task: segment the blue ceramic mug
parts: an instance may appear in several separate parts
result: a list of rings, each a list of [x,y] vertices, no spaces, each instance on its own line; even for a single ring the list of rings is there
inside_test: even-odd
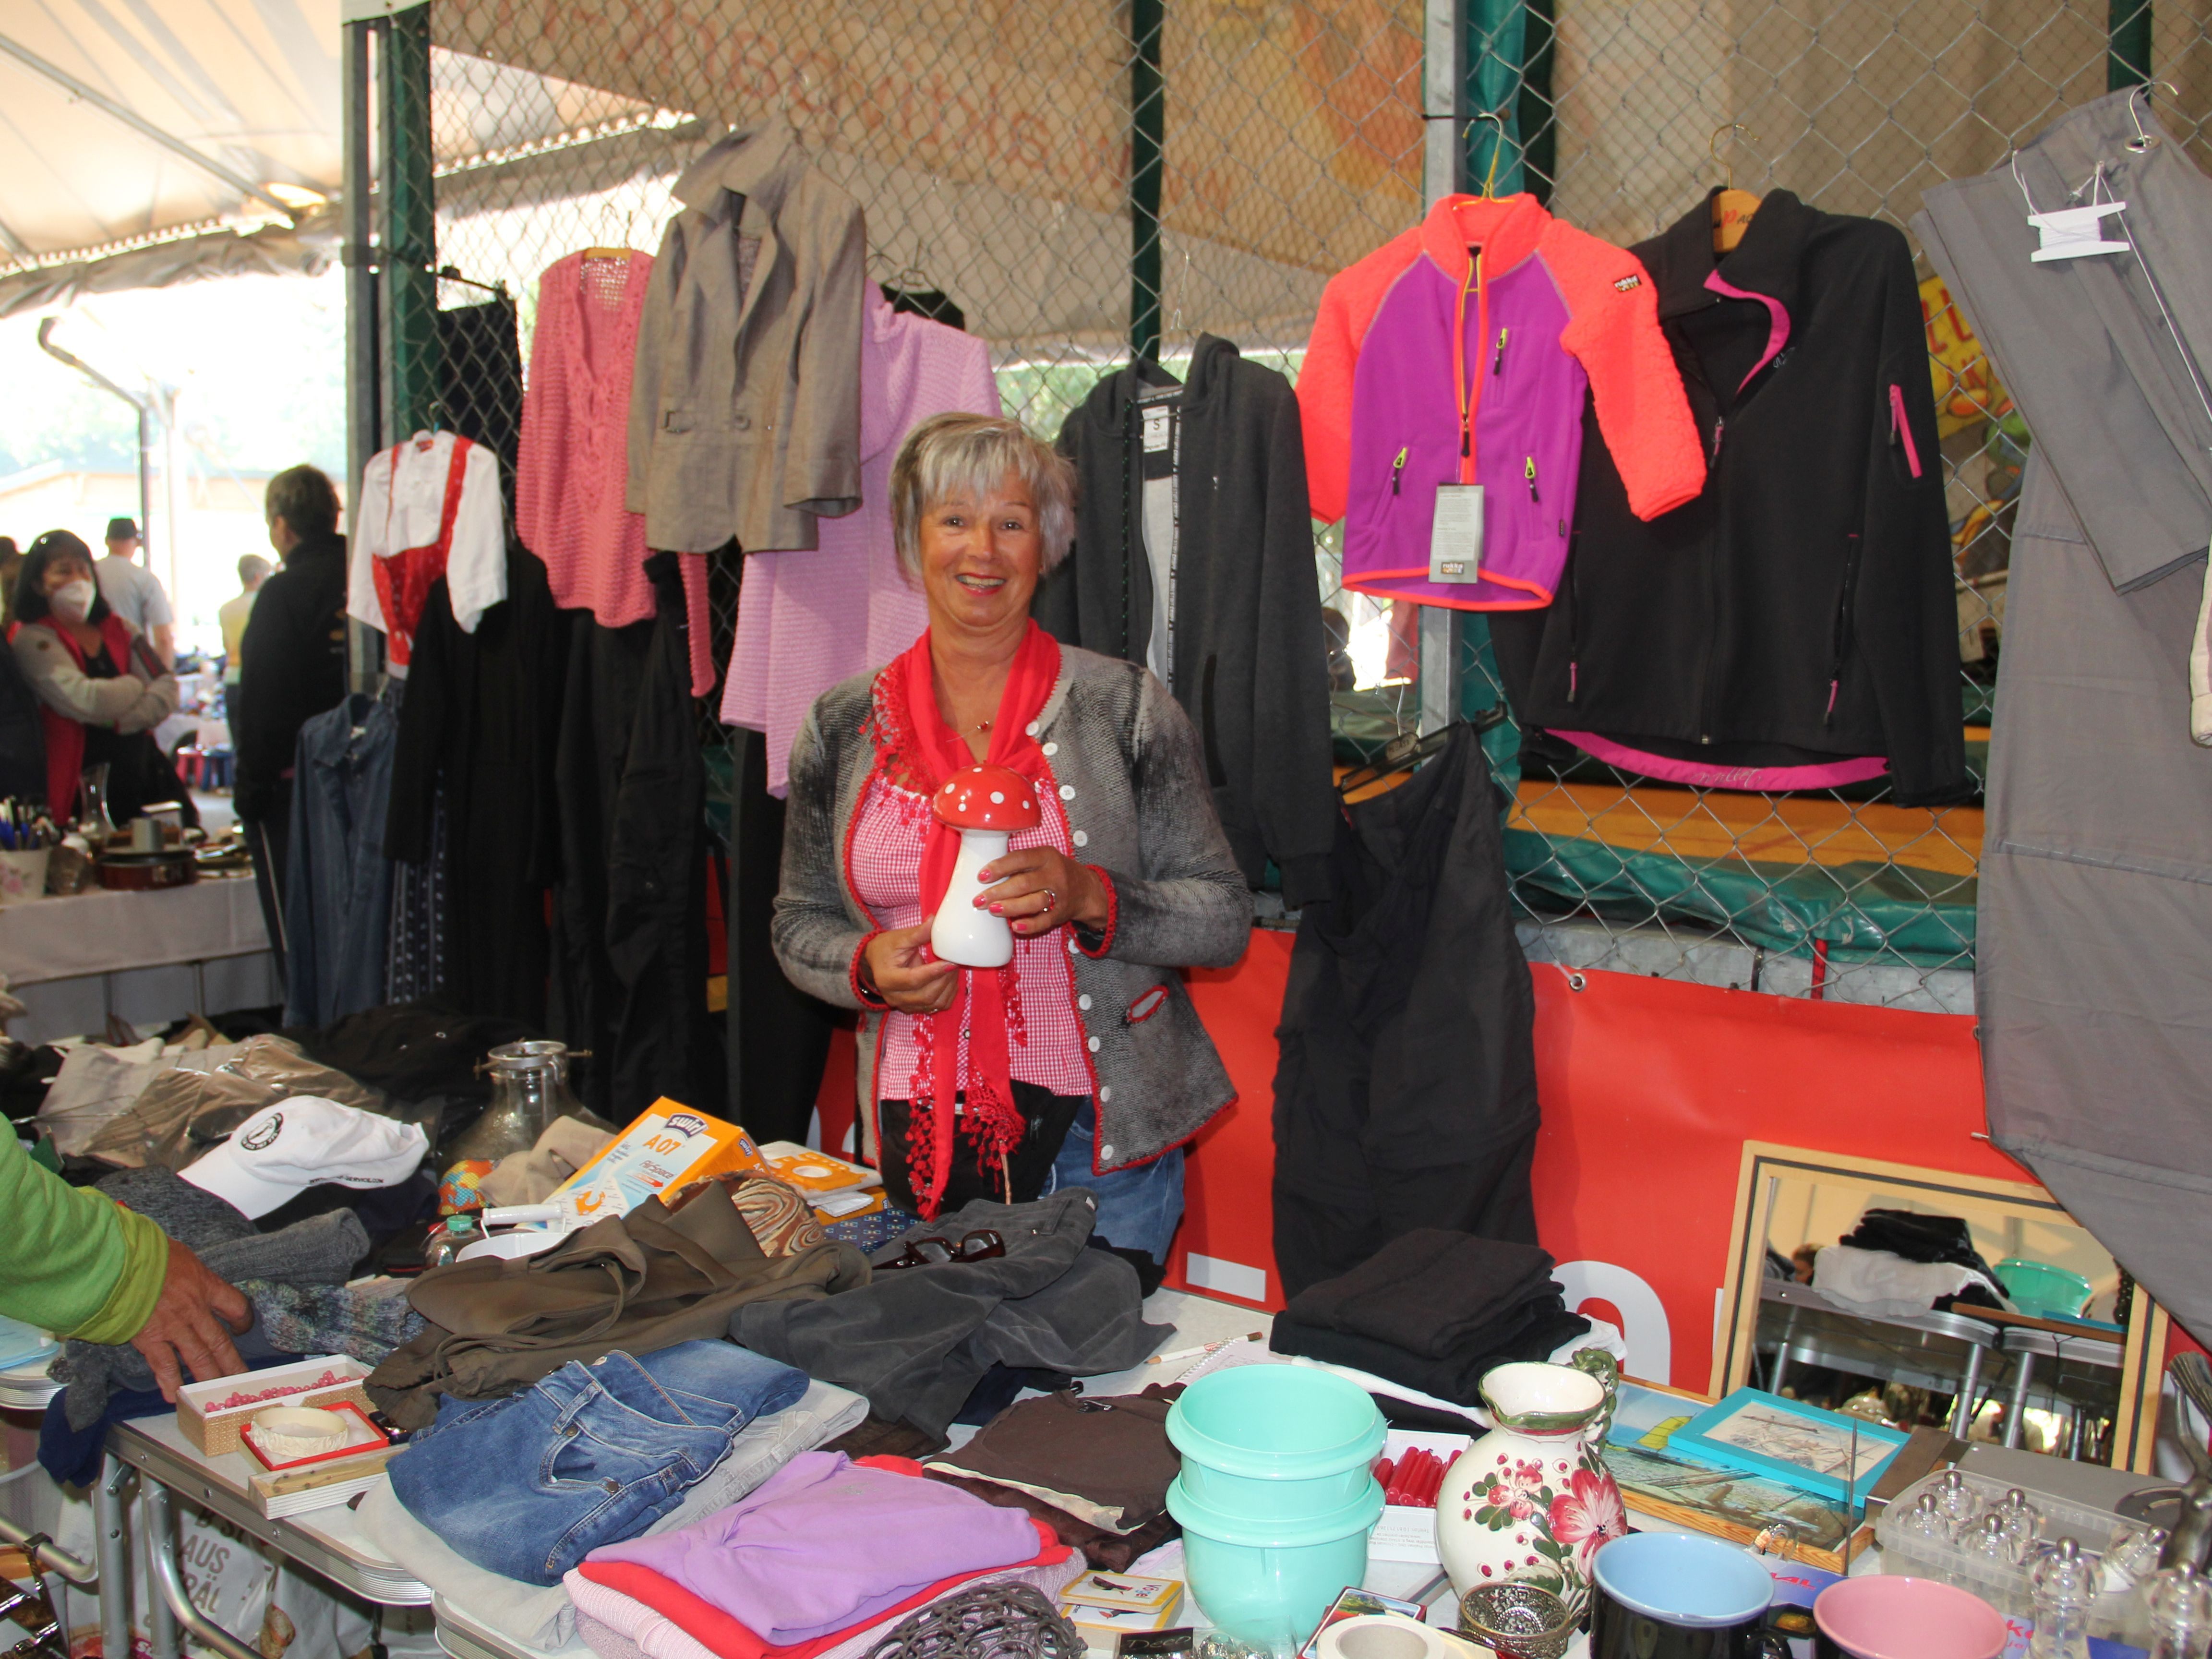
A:
[[[1595,1554],[1593,1570],[1591,1659],[1790,1659],[1791,1650],[1783,1634],[1763,1627],[1773,1593],[1772,1576],[1753,1554],[1726,1541],[1693,1534],[1636,1533],[1607,1543]]]

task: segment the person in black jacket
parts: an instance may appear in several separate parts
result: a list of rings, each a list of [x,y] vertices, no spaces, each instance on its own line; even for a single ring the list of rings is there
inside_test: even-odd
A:
[[[1231,342],[1201,335],[1183,386],[1154,363],[1136,364],[1103,378],[1064,424],[1058,447],[1078,468],[1076,544],[1071,556],[1037,587],[1033,616],[1061,642],[1146,665],[1167,687],[1197,728],[1217,811],[1248,885],[1258,889],[1269,860],[1279,869],[1285,902],[1294,908],[1328,896],[1338,805],[1331,770],[1328,658],[1317,592],[1303,434],[1294,392],[1281,374],[1244,360]]]
[[[292,800],[291,770],[298,732],[306,721],[338,704],[346,691],[346,540],[337,529],[340,508],[336,489],[325,473],[304,464],[280,472],[269,483],[264,503],[270,542],[283,562],[261,588],[241,642],[241,677],[229,702],[235,762],[235,807],[246,831],[269,937],[282,962],[283,945],[282,907]]]

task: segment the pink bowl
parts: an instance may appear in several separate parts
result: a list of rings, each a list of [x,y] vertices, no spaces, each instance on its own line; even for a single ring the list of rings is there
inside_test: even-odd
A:
[[[1988,1602],[1968,1592],[1933,1580],[1879,1574],[1841,1581],[1821,1592],[1814,1603],[1814,1616],[1820,1630],[1854,1659],[1998,1659],[2007,1644],[2007,1622]]]

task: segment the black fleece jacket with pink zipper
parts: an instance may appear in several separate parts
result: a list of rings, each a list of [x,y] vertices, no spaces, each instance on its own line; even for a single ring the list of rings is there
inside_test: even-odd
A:
[[[1498,663],[1516,716],[1630,771],[1677,782],[1749,790],[1817,787],[1887,774],[1899,805],[1936,805],[1966,798],[1954,576],[1928,356],[1912,258],[1905,236],[1889,223],[1820,211],[1778,190],[1767,194],[1737,249],[1716,259],[1708,199],[1633,252],[1656,283],[1661,314],[1709,460],[1706,485],[1696,500],[1647,522],[1636,517],[1595,422],[1586,417],[1577,514],[1559,595],[1549,608],[1491,618]]]

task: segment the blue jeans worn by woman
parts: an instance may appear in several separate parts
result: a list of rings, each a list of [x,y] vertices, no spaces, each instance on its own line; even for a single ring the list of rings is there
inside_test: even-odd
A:
[[[550,1588],[600,1544],[635,1537],[680,1503],[685,1492],[719,1464],[749,1422],[797,1403],[809,1387],[805,1373],[720,1340],[684,1343],[641,1357],[616,1351],[589,1365],[572,1361],[522,1393],[482,1402],[442,1398],[437,1423],[419,1433],[388,1466],[395,1494],[411,1514],[472,1563],[507,1577]]]
[[[1147,1164],[1098,1175],[1092,1170],[1096,1107],[1086,1101],[1075,1117],[1044,1186],[1045,1194],[1078,1186],[1089,1188],[1098,1199],[1094,1236],[1121,1248],[1142,1249],[1164,1267],[1184,1208],[1184,1152],[1178,1146]]]

